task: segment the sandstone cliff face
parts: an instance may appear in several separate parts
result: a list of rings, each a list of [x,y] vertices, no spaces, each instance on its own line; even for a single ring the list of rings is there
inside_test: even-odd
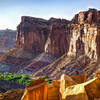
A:
[[[20,73],[28,73],[36,71],[45,66],[53,62],[57,57],[61,56],[65,53],[68,52],[70,36],[70,34],[68,34],[67,28],[68,28],[67,24],[70,22],[64,19],[58,19],[52,18],[48,20],[41,19],[39,18],[35,18],[24,16],[23,16],[21,20],[21,23],[18,25],[17,30],[18,31],[16,44],[15,45],[15,50],[11,50],[8,54],[3,56],[0,60],[1,63],[0,68],[1,68],[0,71],[2,72],[11,71],[9,72]],[[63,44],[65,45],[62,45]],[[40,54],[41,53],[43,54]],[[33,59],[34,58],[36,59]],[[14,70],[15,69],[17,70]],[[23,70],[24,69],[26,70]]]
[[[49,53],[56,56],[61,56],[65,53],[67,53],[69,49],[70,38],[70,34],[69,30],[70,32],[68,25],[67,26],[67,21],[65,20],[60,20],[59,18],[60,23],[56,24],[52,24],[51,27],[50,33],[46,43],[45,46],[45,52]],[[54,19],[49,20],[51,21]]]
[[[16,44],[18,48],[19,47],[23,48],[23,49],[31,51],[35,53],[41,52],[45,52],[56,56],[62,56],[63,54],[68,52],[68,55],[77,57],[84,54],[91,58],[95,58],[95,59],[99,58],[99,39],[100,21],[100,11],[98,11],[95,9],[88,9],[90,10],[83,12],[79,12],[81,13],[74,15],[76,16],[72,19],[71,23],[68,21],[64,19],[58,19],[52,18],[48,20],[23,16],[21,20],[21,22],[18,27],[18,35]]]
[[[35,18],[23,16],[21,20],[21,22],[17,28],[18,32],[18,34],[16,44],[17,47],[22,48],[25,50],[28,50],[36,53],[41,52],[45,51],[44,50],[44,46],[47,39],[49,33],[49,29],[47,20]]]
[[[41,19],[39,18],[35,18],[24,16],[22,17],[21,22],[18,26],[17,28],[18,32],[17,39],[15,47],[17,48],[16,50],[7,55],[5,55],[3,60],[0,60],[0,62],[3,62],[3,64],[9,64],[16,67],[10,68],[8,69],[12,72],[19,73],[35,73],[36,77],[38,75],[42,75],[46,74],[52,77],[60,76],[62,73],[75,74],[81,74],[86,73],[88,77],[89,76],[98,69],[99,69],[97,61],[98,60],[99,62],[100,58],[100,12],[95,9],[89,9],[89,11],[81,12],[78,14],[76,14],[74,18],[70,21],[68,21],[64,19],[58,19],[52,18],[48,20]],[[7,68],[7,65],[0,67],[1,68]],[[59,57],[62,56],[61,58],[57,59],[57,57]],[[12,71],[16,68],[16,71]],[[12,70],[9,69],[14,69]]]
[[[99,56],[98,55],[100,54],[99,51],[100,51],[99,47],[100,39],[99,41],[100,35],[99,36],[100,32],[100,12],[94,9],[89,9],[89,11],[85,12],[81,12],[74,17],[72,21],[72,35],[70,43],[70,47],[69,50],[68,55],[73,56],[79,57],[81,55],[85,55],[89,57],[90,58],[99,59]]]
[[[37,71],[43,67],[53,62],[57,57],[61,56],[65,53],[68,52],[69,47],[70,35],[68,31],[67,32],[68,26],[67,27],[68,23],[70,22],[64,19],[58,19],[52,18],[48,20],[39,19],[35,18],[26,17],[22,17],[22,21],[20,25],[18,27],[18,34],[17,41],[16,45],[20,48],[21,46],[24,50],[28,50],[33,52],[34,53],[41,52],[45,52],[39,55],[34,59],[33,59],[31,63],[23,69],[19,70],[18,73],[28,73]],[[30,24],[25,24],[28,22]],[[37,43],[35,42],[36,40],[37,42]],[[26,32],[23,32],[24,31]]]
[[[70,22],[64,19],[59,19],[51,18],[50,20],[46,20],[37,18],[25,17],[26,16],[22,17],[21,23],[19,25],[17,31],[18,29],[18,35],[16,45],[18,47],[20,47],[26,50],[29,50],[35,53],[37,52],[41,52],[45,51],[46,52],[57,56],[61,56],[63,54],[68,51],[69,43],[69,35],[67,31],[67,24]],[[63,44],[65,45],[62,45]]]
[[[83,74],[85,73],[89,78],[90,76],[92,77],[95,72],[100,69],[99,65],[100,57],[100,11],[98,11],[94,9],[89,9],[89,11],[83,12],[79,12],[81,13],[74,15],[76,16],[72,19],[71,23],[68,24],[67,27],[69,26],[71,27],[66,30],[70,30],[69,33],[71,36],[69,43],[69,49],[68,53],[66,52],[67,53],[55,61],[54,60],[53,64],[50,64],[44,68],[43,68],[39,71],[38,71],[33,75],[37,76],[40,75],[44,75],[44,73],[50,77],[54,78],[54,77],[59,79],[59,76],[64,73],[66,73],[70,75],[77,74]]]

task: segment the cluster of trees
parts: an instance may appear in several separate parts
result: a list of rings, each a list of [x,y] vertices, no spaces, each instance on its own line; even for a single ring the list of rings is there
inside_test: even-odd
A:
[[[9,73],[7,72],[5,73],[0,73],[0,79],[5,80],[6,80],[17,83],[21,84],[28,85],[33,81],[35,80],[32,79],[32,75],[24,74],[21,75]],[[40,76],[37,78],[45,78],[46,81],[48,85],[52,82],[52,79],[51,79],[46,76]]]
[[[6,80],[17,83],[26,85],[31,84],[29,83],[33,81],[30,77],[32,76],[24,74],[23,75],[19,75],[6,72],[7,73],[0,73],[0,79],[5,80]]]

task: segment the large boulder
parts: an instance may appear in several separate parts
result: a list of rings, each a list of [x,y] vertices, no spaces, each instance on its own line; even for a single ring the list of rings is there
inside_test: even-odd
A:
[[[62,95],[67,87],[77,84],[72,80],[72,78],[67,75],[63,74],[61,77],[60,84],[60,92]]]
[[[47,94],[48,90],[47,92],[48,88],[47,85],[44,79],[39,79],[35,81],[34,80],[31,84],[30,82],[30,85],[26,87],[24,94],[21,99],[22,100],[47,100]]]

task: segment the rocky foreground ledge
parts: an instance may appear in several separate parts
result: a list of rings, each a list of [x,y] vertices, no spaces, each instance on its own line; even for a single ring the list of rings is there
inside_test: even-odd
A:
[[[49,85],[47,85],[45,79],[41,78],[42,79],[38,79],[30,83],[30,85],[28,85],[24,91],[20,89],[16,90],[9,90],[9,91],[5,93],[1,93],[0,96],[0,100],[100,100],[100,71],[98,72],[97,72],[93,79],[89,80],[86,79],[86,75],[75,75],[69,76],[64,74],[62,75],[60,80],[53,80],[51,84]]]

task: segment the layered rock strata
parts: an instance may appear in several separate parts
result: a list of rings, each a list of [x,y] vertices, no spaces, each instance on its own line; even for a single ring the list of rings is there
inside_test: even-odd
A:
[[[44,72],[46,76],[47,75],[48,75],[53,78],[59,78],[60,75],[64,73],[66,73],[70,75],[77,74],[81,74],[85,73],[87,76],[88,77],[92,77],[95,72],[100,69],[99,67],[100,53],[100,11],[98,11],[95,9],[89,9],[89,10],[84,12],[80,12],[80,13],[75,15],[75,16],[72,20],[67,26],[70,26],[67,30],[71,36],[69,44],[68,53],[66,51],[66,54],[61,57],[54,62],[54,63],[49,65],[44,68],[43,68],[35,73],[34,75],[43,75]],[[64,46],[63,43],[62,45]]]
[[[10,63],[14,62],[13,63],[12,67],[16,61],[16,58],[19,59],[25,58],[25,59],[29,58],[28,60],[24,60],[24,64],[22,60],[17,62],[16,72],[22,72],[35,73],[35,75],[43,75],[47,73],[50,77],[56,76],[56,75],[60,76],[62,73],[73,74],[81,74],[86,72],[87,76],[93,75],[92,74],[95,70],[96,72],[95,68],[100,69],[96,67],[99,66],[100,52],[100,11],[99,11],[95,9],[90,9],[87,11],[81,12],[75,15],[75,17],[70,21],[63,19],[58,19],[52,18],[48,20],[47,20],[25,16],[22,17],[21,22],[18,26],[17,29],[18,32],[16,44],[15,45],[16,51],[7,55],[5,56],[3,60],[0,60],[0,62],[6,63],[10,62]],[[13,55],[15,57],[13,61],[8,60],[10,55],[12,59],[13,59]],[[62,57],[60,58],[55,61],[56,57]],[[90,69],[91,63],[93,64],[91,68]],[[16,52],[20,51],[21,48],[21,52]],[[14,66],[13,69],[14,71]]]
[[[72,20],[72,24],[73,22],[72,27],[73,27],[72,30],[72,35],[70,43],[70,47],[69,50],[68,55],[79,57],[81,55],[85,55],[89,57],[90,58],[99,59],[100,57],[99,58],[100,52],[99,54],[100,48],[99,49],[100,39],[100,34],[99,36],[100,32],[100,11],[98,11],[95,9],[89,9],[89,11],[83,12],[78,13],[80,14],[75,15],[75,16]]]

